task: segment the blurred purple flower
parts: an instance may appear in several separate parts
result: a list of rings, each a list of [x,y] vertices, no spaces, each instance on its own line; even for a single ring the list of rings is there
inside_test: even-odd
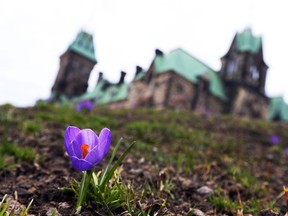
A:
[[[112,135],[109,129],[105,128],[101,130],[99,137],[90,129],[85,129],[81,130],[74,126],[68,126],[65,133],[64,140],[64,144],[67,152],[72,161],[72,167],[80,171],[92,170],[94,166],[100,162],[109,150],[112,138]]]
[[[277,145],[279,142],[279,137],[276,135],[274,135],[270,137],[271,142],[275,145]]]
[[[211,111],[206,110],[205,112],[206,116],[210,117],[212,115]]]
[[[286,147],[285,150],[286,155],[288,156],[288,147]]]
[[[84,110],[88,111],[92,111],[94,107],[93,103],[91,101],[87,100],[83,101],[81,101],[77,104],[76,109],[77,112],[82,112]]]

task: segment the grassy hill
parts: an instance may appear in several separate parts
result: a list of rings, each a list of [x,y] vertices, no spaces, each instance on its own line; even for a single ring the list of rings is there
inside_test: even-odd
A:
[[[123,162],[123,169],[120,175],[119,180],[133,196],[129,196],[119,207],[108,206],[110,213],[117,215],[173,215],[225,215],[265,215],[284,215],[287,207],[284,196],[278,196],[283,190],[283,186],[288,186],[287,178],[288,170],[288,156],[286,150],[288,138],[288,123],[274,123],[263,120],[255,120],[235,118],[228,116],[208,116],[187,112],[182,112],[167,110],[140,109],[130,110],[121,109],[111,110],[106,107],[100,107],[88,113],[78,113],[72,108],[65,106],[55,106],[44,104],[29,108],[18,108],[8,105],[0,106],[0,198],[7,194],[15,200],[14,191],[18,193],[17,204],[26,206],[33,197],[34,200],[29,213],[37,215],[45,215],[50,208],[56,209],[61,215],[73,215],[76,199],[73,193],[65,188],[69,187],[73,178],[80,180],[82,174],[72,169],[70,159],[65,153],[63,142],[63,136],[67,126],[72,125],[82,128],[90,128],[98,134],[103,127],[109,128],[113,134],[112,150],[120,138],[124,137],[121,152],[129,143],[136,141],[135,145]],[[107,208],[91,201],[82,211],[82,215],[106,215]],[[111,154],[111,150],[101,163],[95,167],[96,171],[103,169],[107,163]],[[279,143],[273,144],[270,139],[274,135],[279,136]]]

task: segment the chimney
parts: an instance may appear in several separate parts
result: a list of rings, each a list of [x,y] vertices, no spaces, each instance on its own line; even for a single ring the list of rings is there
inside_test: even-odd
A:
[[[135,77],[141,72],[143,71],[143,68],[139,66],[136,66],[136,70]]]
[[[120,78],[118,84],[118,85],[124,83],[125,75],[126,77],[126,72],[122,71],[121,72]]]
[[[160,50],[158,49],[155,50],[155,55],[158,56],[163,56],[164,53]]]
[[[97,83],[101,80],[103,79],[103,73],[101,72],[99,72]]]

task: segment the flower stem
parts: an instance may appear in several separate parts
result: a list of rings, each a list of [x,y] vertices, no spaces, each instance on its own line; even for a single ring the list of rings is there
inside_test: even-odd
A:
[[[87,202],[85,200],[87,194],[87,190],[89,186],[91,180],[92,174],[94,172],[90,171],[83,171],[81,182],[80,189],[76,206],[76,214],[79,214],[82,208],[82,203],[85,202],[83,203]]]

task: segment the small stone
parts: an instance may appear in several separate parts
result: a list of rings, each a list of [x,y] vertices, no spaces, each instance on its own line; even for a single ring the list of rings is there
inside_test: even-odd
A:
[[[60,202],[58,206],[60,208],[65,209],[70,208],[69,204],[66,202]]]
[[[194,216],[205,216],[205,215],[201,210],[197,209],[193,208],[195,209],[191,209],[189,213],[189,215]]]
[[[139,159],[138,163],[141,164],[145,162],[145,158],[143,157]]]
[[[206,186],[204,186],[200,187],[198,190],[197,188],[197,193],[201,194],[202,195],[209,195],[214,193],[213,189],[210,188]]]
[[[274,158],[273,154],[267,154],[266,157],[268,160],[273,160]]]
[[[191,179],[187,178],[186,178],[179,176],[178,178],[181,183],[183,188],[185,189],[189,189],[193,183],[193,181]]]
[[[153,147],[152,150],[154,153],[158,152],[158,148],[157,147]]]
[[[140,169],[136,169],[132,168],[132,170],[131,168],[129,172],[133,174],[138,175],[144,172],[143,171],[143,170],[139,168]]]
[[[131,159],[130,157],[126,159],[126,162],[130,164],[133,163],[132,157]]]

